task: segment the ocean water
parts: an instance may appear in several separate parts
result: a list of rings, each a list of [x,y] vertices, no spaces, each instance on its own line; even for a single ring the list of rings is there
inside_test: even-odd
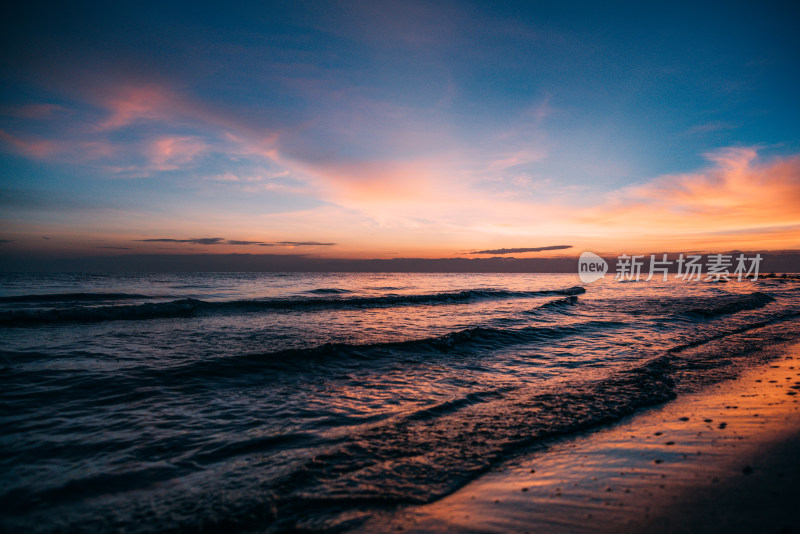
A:
[[[200,274],[2,274],[0,283],[0,529],[23,532],[114,532],[179,531],[234,532],[331,531],[355,529],[370,515],[408,504],[431,502],[514,457],[540,448],[551,440],[589,431],[728,376],[763,359],[774,344],[800,338],[800,283],[771,279],[723,283],[663,281],[621,283],[608,279],[582,286],[575,275],[509,274]]]

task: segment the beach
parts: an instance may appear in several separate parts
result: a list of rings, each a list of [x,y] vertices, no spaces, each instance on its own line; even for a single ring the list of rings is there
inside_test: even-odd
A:
[[[740,376],[709,386],[587,436],[551,442],[544,450],[494,470],[438,502],[378,518],[364,526],[363,532],[378,531],[491,533],[496,532],[796,532],[800,492],[800,344],[769,348],[771,361],[743,372]]]

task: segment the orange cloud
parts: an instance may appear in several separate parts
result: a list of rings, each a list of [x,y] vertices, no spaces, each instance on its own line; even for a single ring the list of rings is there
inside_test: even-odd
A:
[[[307,171],[321,182],[322,186],[327,188],[336,200],[357,205],[361,203],[383,202],[400,203],[430,196],[432,188],[440,181],[440,172],[432,162],[420,161],[415,162],[389,161],[359,161],[308,167]]]
[[[161,84],[124,84],[83,95],[108,113],[106,117],[71,137],[72,129],[46,140],[25,138],[0,130],[0,142],[18,152],[39,159],[54,157],[103,165],[118,164],[118,171],[160,171],[186,168],[207,153],[219,153],[252,165],[206,178],[209,182],[227,183],[253,193],[268,191],[312,196],[327,203],[326,207],[277,215],[270,222],[273,228],[296,228],[298,236],[314,236],[313,228],[325,227],[335,236],[352,236],[353,249],[418,250],[430,255],[452,254],[467,249],[518,248],[532,239],[633,251],[630,247],[684,251],[687,246],[719,247],[800,248],[800,156],[763,161],[755,148],[732,148],[708,155],[711,165],[699,172],[662,176],[640,185],[626,187],[597,200],[579,190],[558,189],[558,176],[529,176],[524,166],[547,158],[547,144],[535,128],[547,111],[545,102],[536,116],[496,142],[467,147],[443,127],[427,131],[432,120],[376,104],[365,116],[343,113],[322,121],[323,131],[346,137],[331,149],[302,138],[302,129],[277,131],[257,123],[257,118],[195,101],[190,97]],[[113,130],[150,121],[159,123],[144,140],[119,141]],[[218,215],[231,231],[240,234],[253,226],[252,218],[229,212]],[[380,154],[369,159],[343,157],[359,139],[366,140],[361,154]],[[44,117],[59,110],[33,107],[26,114]],[[197,225],[203,225],[211,215],[198,213]]]
[[[612,195],[608,203],[587,210],[576,219],[580,224],[601,229],[605,234],[660,237],[664,241],[702,238],[711,245],[719,239],[729,243],[737,240],[755,242],[772,236],[772,240],[787,246],[800,245],[797,229],[800,225],[800,157],[781,158],[763,162],[758,159],[756,150],[752,148],[733,148],[707,155],[715,165],[701,172],[660,177],[646,184],[626,188]]]

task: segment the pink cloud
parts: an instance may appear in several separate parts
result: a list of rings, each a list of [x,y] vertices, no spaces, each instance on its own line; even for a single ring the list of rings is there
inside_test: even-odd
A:
[[[110,111],[111,115],[96,127],[100,130],[111,130],[120,128],[141,120],[154,120],[165,119],[173,112],[176,99],[172,93],[156,85],[144,85],[140,86],[122,86],[102,103]]]
[[[111,158],[119,153],[119,147],[105,139],[93,140],[86,140],[71,138],[34,139],[22,137],[0,130],[0,142],[6,143],[14,151],[30,158],[51,160],[66,161],[73,163],[84,163]]]
[[[174,170],[193,163],[201,155],[211,151],[239,159],[243,157],[275,159],[278,133],[262,124],[254,117],[243,116],[231,111],[199,102],[164,84],[154,83],[123,83],[115,85],[94,85],[78,88],[80,99],[107,113],[98,121],[95,116],[71,112],[68,119],[51,124],[46,138],[35,138],[8,131],[0,131],[0,143],[14,151],[32,158],[95,166],[107,172],[137,174],[146,174],[158,171]],[[49,118],[65,109],[51,104],[34,104],[7,110],[13,116],[29,120]],[[136,132],[145,139],[124,139],[112,135],[119,129],[140,124],[149,126]],[[180,130],[180,134],[162,133]]]
[[[26,156],[38,159],[43,159],[49,156],[57,150],[58,144],[52,141],[26,138],[22,138],[11,134],[3,130],[0,130],[0,141],[11,147],[13,151],[20,153]]]
[[[200,155],[208,150],[208,145],[199,139],[187,136],[164,136],[156,139],[149,143],[147,154],[154,170],[174,170],[191,163]]]
[[[86,91],[83,96],[95,105],[108,111],[110,115],[96,126],[98,130],[105,131],[117,129],[139,122],[159,122],[171,126],[214,126],[218,129],[217,136],[229,132],[236,137],[244,137],[249,141],[264,145],[274,145],[277,140],[277,131],[251,116],[243,115],[198,101],[164,84],[150,83],[125,83],[108,87],[94,87]]]

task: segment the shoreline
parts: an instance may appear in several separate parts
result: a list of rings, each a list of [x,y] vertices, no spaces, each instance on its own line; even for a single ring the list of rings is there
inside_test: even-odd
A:
[[[372,518],[355,531],[400,531],[420,533],[458,532],[473,533],[526,532],[791,532],[797,518],[796,505],[800,500],[800,389],[800,343],[776,347],[778,358],[739,373],[739,377],[713,384],[589,434],[553,443],[548,447],[494,469],[446,497],[427,505],[413,506]]]

